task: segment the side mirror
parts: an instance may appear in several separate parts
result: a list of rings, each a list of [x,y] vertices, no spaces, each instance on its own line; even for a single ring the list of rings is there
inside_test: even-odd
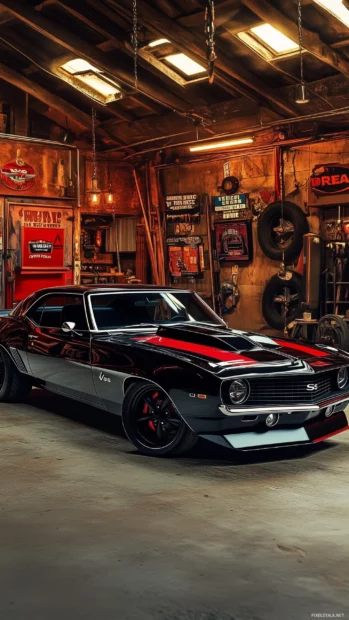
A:
[[[73,322],[64,322],[61,329],[65,333],[73,333],[75,329],[75,323]]]

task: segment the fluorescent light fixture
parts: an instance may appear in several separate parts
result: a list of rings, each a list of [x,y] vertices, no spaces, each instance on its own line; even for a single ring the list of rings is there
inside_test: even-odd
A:
[[[148,47],[152,47],[151,48],[159,46],[171,42],[167,39],[165,38],[161,38],[156,40],[155,40],[150,43],[149,43]]]
[[[290,39],[268,23],[255,27],[250,30],[253,34],[275,52],[278,54],[284,54],[289,52],[293,52],[299,49],[299,45]],[[332,2],[336,0],[328,0]]]
[[[190,147],[190,152],[207,151],[227,148],[229,147],[250,144],[254,142],[254,138],[248,137],[250,138],[244,138],[238,139],[219,142],[208,144],[199,145],[199,146]]]
[[[315,0],[316,3],[328,11],[345,25],[349,28],[349,9],[344,6],[342,0]]]
[[[100,73],[101,71],[95,67],[85,60],[80,58],[76,58],[69,61],[62,65],[61,68],[71,74],[74,75],[74,74],[88,71],[92,71],[96,73]]]
[[[174,54],[164,57],[168,62],[178,69],[183,73],[189,76],[192,76],[197,74],[206,72],[206,68],[205,68],[193,60],[183,53]]]

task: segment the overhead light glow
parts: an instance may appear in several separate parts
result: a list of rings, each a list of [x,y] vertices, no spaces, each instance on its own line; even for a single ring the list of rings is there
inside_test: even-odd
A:
[[[345,25],[349,28],[349,9],[344,6],[342,0],[315,0],[316,3],[321,6],[337,18]]]
[[[149,42],[149,47],[153,48],[170,42],[168,39],[164,38],[160,38],[160,39],[155,40],[150,43]]]
[[[238,139],[219,142],[208,144],[199,145],[199,146],[190,147],[190,152],[206,151],[222,149],[234,146],[238,146],[243,145],[250,144],[254,142],[254,138],[248,137],[250,138],[244,138]]]
[[[278,54],[282,54],[295,51],[299,49],[299,45],[290,39],[268,23],[255,27],[250,30],[254,35]],[[332,2],[335,0],[330,0],[328,1]]]
[[[192,76],[197,74],[206,72],[206,68],[205,68],[193,60],[183,53],[174,54],[164,57],[167,61],[182,72],[189,76]]]
[[[106,97],[109,97],[120,93],[120,90],[117,85],[102,78],[92,72],[81,75],[77,75],[76,78],[84,83],[93,89]]]
[[[121,96],[121,90],[118,84],[104,75],[103,72],[85,60],[80,58],[76,58],[67,62],[59,68],[70,75],[68,82],[75,87],[96,98],[105,104],[115,100],[117,96]],[[84,86],[89,89],[84,90]]]
[[[62,65],[61,68],[71,74],[74,75],[74,74],[88,71],[92,71],[96,73],[100,73],[101,71],[95,67],[85,60],[80,58],[76,58],[69,61]]]

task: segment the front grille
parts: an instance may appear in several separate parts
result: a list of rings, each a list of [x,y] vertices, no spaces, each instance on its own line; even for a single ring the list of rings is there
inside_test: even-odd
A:
[[[336,373],[331,372],[318,375],[300,377],[282,377],[254,379],[250,381],[251,392],[250,397],[246,403],[246,406],[255,405],[275,405],[313,403],[317,403],[326,399],[340,393],[336,383]],[[309,389],[309,386],[317,386],[316,389]]]

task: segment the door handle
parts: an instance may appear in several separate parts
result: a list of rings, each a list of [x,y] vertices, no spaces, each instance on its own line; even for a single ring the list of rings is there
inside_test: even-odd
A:
[[[28,339],[33,340],[37,339],[40,337],[36,335],[30,335],[29,334]]]

